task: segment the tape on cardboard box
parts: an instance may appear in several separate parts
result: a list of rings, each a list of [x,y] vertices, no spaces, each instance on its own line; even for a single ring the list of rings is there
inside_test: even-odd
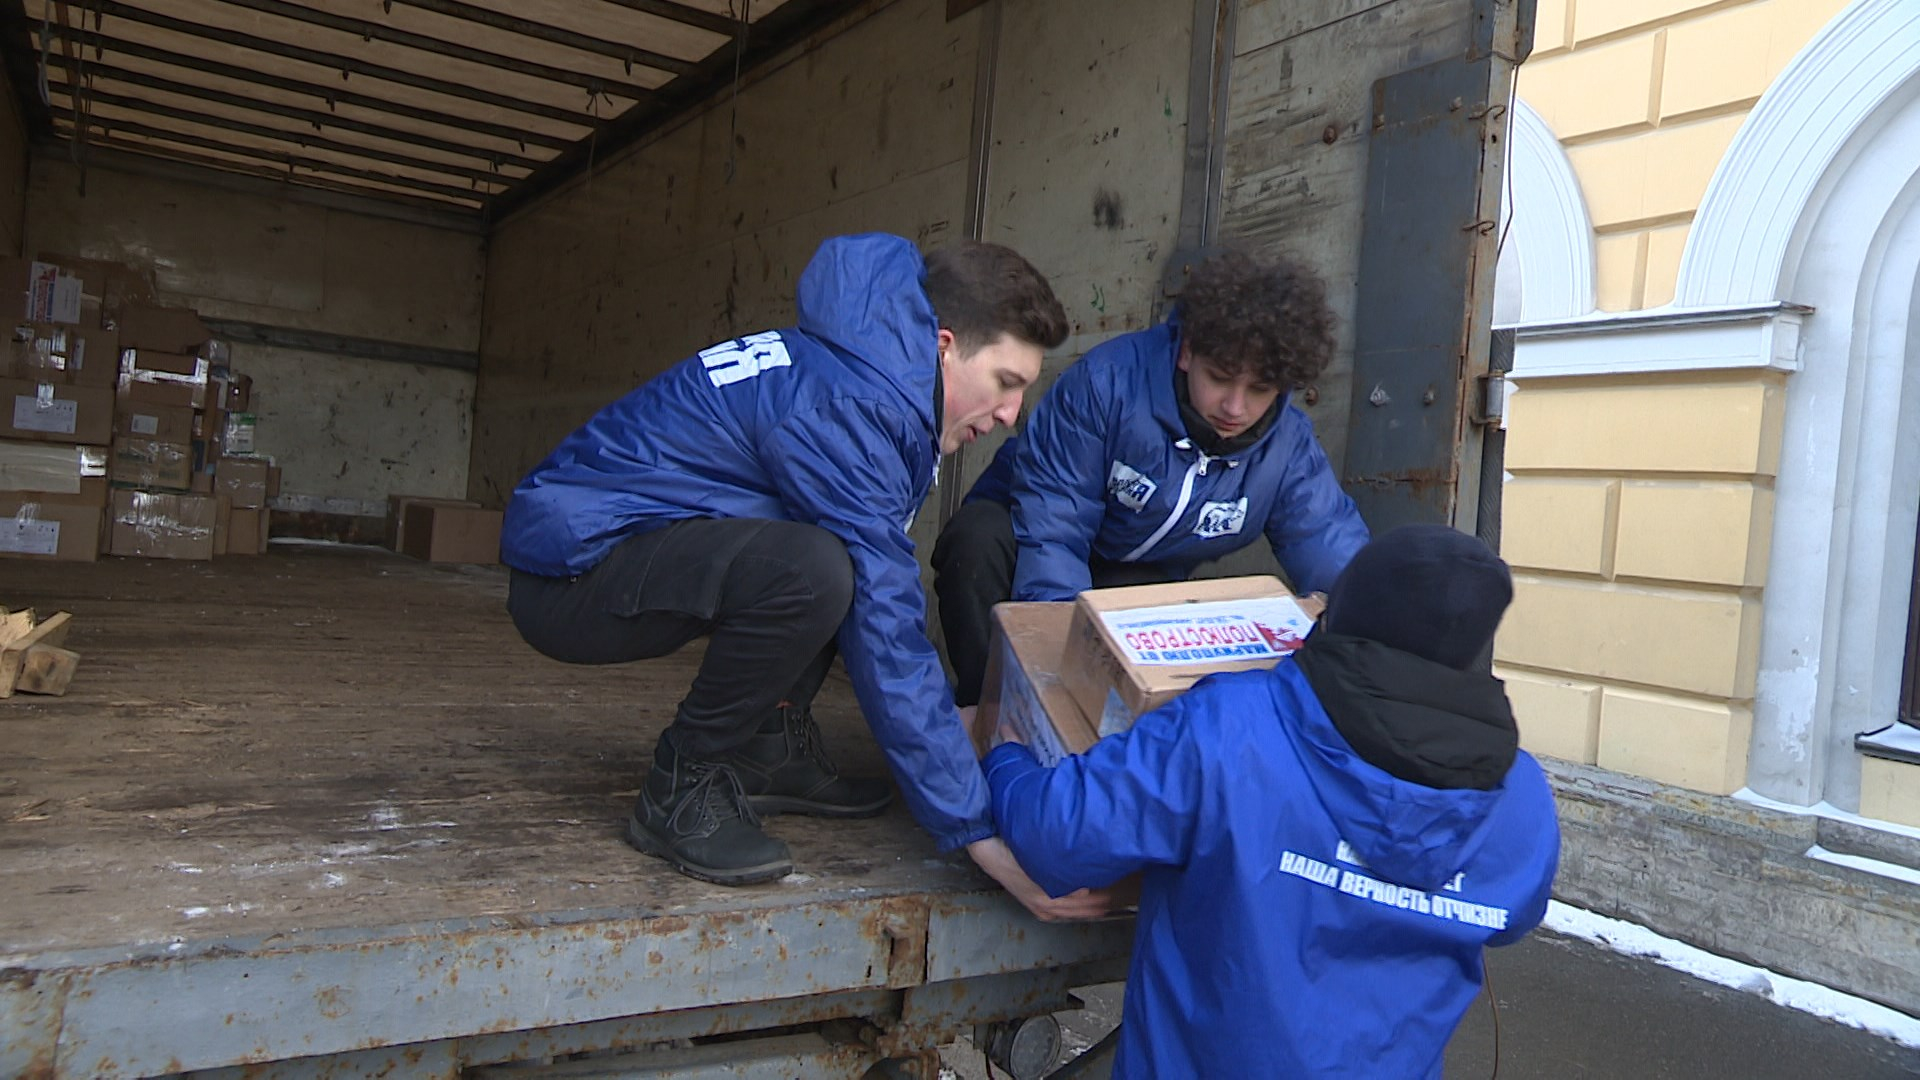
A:
[[[212,558],[219,506],[212,496],[144,491],[115,490],[112,500],[112,527],[110,550],[111,554],[163,558],[203,560]]]
[[[93,445],[105,444],[111,439],[113,391],[104,387],[76,386],[48,381],[0,380],[0,438],[38,440]]]
[[[10,440],[0,442],[0,491],[68,495],[79,495],[85,490],[88,482],[103,482],[106,476],[108,452],[106,447]]]
[[[95,562],[101,550],[102,508],[97,505],[60,501],[65,496],[0,496],[0,557],[66,561]]]

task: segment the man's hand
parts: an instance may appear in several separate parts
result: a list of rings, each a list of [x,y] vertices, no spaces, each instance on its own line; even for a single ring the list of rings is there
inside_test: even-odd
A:
[[[1025,873],[1003,840],[993,837],[966,845],[968,853],[979,866],[1037,918],[1046,922],[1089,920],[1107,916],[1112,906],[1108,890],[1081,889],[1064,897],[1052,898]]]

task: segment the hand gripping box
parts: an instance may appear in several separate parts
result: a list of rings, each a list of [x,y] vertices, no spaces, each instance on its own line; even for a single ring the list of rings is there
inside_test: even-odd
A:
[[[1276,577],[1254,576],[1084,591],[1074,603],[1060,670],[1062,682],[1099,738],[1128,728],[1138,716],[1167,702],[1210,673],[1271,667],[1302,644],[1320,610],[1319,600],[1297,600]]]

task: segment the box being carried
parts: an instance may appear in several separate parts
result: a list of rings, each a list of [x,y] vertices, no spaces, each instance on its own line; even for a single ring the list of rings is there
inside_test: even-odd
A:
[[[993,744],[995,732],[1003,719],[1042,764],[1051,767],[1070,755],[1086,751],[1098,737],[1060,680],[1060,662],[1074,616],[1074,604],[1060,602],[1006,602],[993,608],[994,632],[972,735],[977,753],[983,757]]]
[[[1138,716],[1171,700],[1210,673],[1271,667],[1300,646],[1321,609],[1318,599],[1296,600],[1275,577],[1245,577],[1086,591],[1074,603],[1002,603],[994,607],[995,631],[972,735],[978,753],[985,755],[1003,718],[1043,765],[1052,766],[1069,755],[1084,752],[1101,738],[1127,729]]]
[[[1076,600],[1061,666],[1061,680],[1099,737],[1128,729],[1136,717],[1173,699],[1207,674],[1270,667],[1302,645],[1321,609],[1318,600],[1297,600],[1276,577],[1255,576],[1086,591]]]

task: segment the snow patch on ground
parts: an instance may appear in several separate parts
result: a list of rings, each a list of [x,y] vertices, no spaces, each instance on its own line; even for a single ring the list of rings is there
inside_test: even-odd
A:
[[[1820,985],[1726,958],[1659,934],[1647,928],[1553,901],[1541,926],[1552,932],[1587,941],[1623,954],[1646,958],[1708,982],[1756,994],[1781,1005],[1876,1034],[1906,1047],[1920,1048],[1920,1018]]]

